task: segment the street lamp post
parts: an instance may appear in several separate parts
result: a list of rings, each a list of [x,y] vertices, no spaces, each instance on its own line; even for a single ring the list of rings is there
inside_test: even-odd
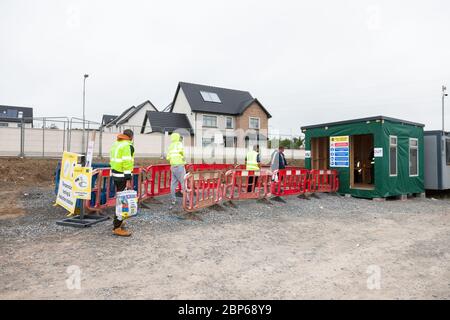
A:
[[[445,126],[444,109],[444,100],[447,95],[448,97],[448,94],[446,92],[447,89],[446,86],[442,85],[442,131],[445,131]]]
[[[83,84],[83,125],[82,142],[82,153],[84,154],[86,150],[85,147],[85,87],[86,79],[87,79],[89,75],[87,74],[84,75]]]

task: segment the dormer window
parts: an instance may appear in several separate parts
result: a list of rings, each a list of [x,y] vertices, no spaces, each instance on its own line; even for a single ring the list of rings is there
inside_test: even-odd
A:
[[[203,91],[200,91],[200,93],[204,101],[207,102],[221,103],[221,101],[219,97],[216,93]]]

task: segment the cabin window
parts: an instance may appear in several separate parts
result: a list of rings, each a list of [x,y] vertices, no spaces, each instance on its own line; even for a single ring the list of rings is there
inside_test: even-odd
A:
[[[418,167],[419,163],[418,156],[418,147],[419,149],[418,143],[418,139],[414,138],[410,138],[409,141],[409,175],[412,176],[418,176],[419,169]]]
[[[398,161],[397,163],[398,145],[398,138],[395,136],[390,136],[389,160],[389,172],[390,176],[397,176],[397,169]]]
[[[450,139],[446,139],[446,164],[449,165],[450,165]]]

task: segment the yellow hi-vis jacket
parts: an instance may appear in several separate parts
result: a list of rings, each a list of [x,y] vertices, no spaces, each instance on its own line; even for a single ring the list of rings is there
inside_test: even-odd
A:
[[[180,135],[177,133],[172,133],[171,136],[171,144],[169,145],[168,152],[166,158],[172,166],[184,165],[185,163],[184,154],[184,150],[182,142],[180,140]]]
[[[260,170],[257,159],[258,158],[258,154],[256,151],[252,150],[248,152],[246,158],[246,170],[252,171],[256,171]]]
[[[117,140],[112,146],[110,150],[110,165],[112,170],[116,171],[116,173],[113,172],[113,176],[121,177],[127,175],[131,175],[134,165],[134,158],[131,151],[132,143],[130,140]]]

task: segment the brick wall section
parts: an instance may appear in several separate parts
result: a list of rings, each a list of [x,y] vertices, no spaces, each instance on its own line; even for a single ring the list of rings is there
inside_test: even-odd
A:
[[[236,120],[236,127],[237,129],[241,129],[248,130],[249,128],[249,118],[251,117],[255,117],[260,118],[260,129],[264,129],[267,130],[268,128],[268,119],[267,115],[261,107],[255,102],[247,108],[242,115],[237,117]]]
[[[249,117],[255,117],[260,119],[260,129],[263,132],[268,132],[268,119],[267,115],[258,103],[254,102],[247,108],[241,116],[236,117],[236,129],[249,130]],[[237,145],[239,147],[245,147],[245,141],[238,138]]]

